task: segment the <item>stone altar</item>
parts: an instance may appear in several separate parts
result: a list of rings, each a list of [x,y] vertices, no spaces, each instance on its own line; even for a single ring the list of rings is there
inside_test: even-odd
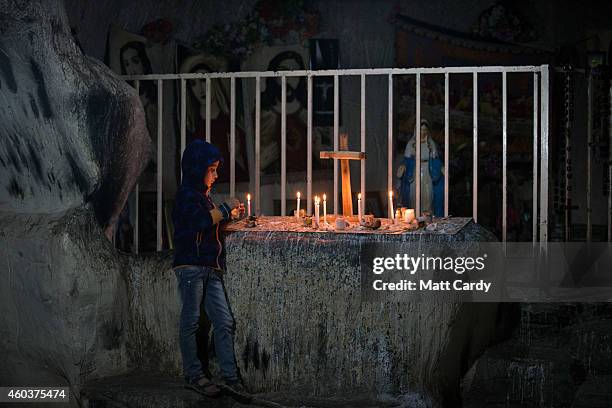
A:
[[[407,254],[431,246],[455,245],[479,241],[495,241],[495,236],[471,221],[453,234],[423,231],[396,233],[369,231],[365,234],[321,232],[299,226],[288,217],[263,217],[256,228],[248,229],[240,221],[228,226],[225,241],[227,260],[226,287],[236,321],[236,352],[241,370],[248,385],[259,391],[294,389],[310,394],[330,395],[359,390],[378,395],[413,391],[429,396],[433,405],[458,403],[460,378],[474,360],[495,337],[498,304],[479,304],[438,302],[421,304],[399,303],[362,303],[360,297],[360,276],[359,256],[361,244],[373,240],[379,242],[401,242]]]

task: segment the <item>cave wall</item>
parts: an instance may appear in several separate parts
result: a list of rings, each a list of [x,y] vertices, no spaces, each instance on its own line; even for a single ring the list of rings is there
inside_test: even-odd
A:
[[[44,214],[58,213],[87,203],[93,205],[100,225],[105,226],[112,224],[143,168],[150,149],[142,108],[133,91],[98,61],[84,55],[75,44],[60,1],[43,2],[9,1],[0,17],[0,122],[0,167],[0,196],[1,210],[19,213]]]
[[[112,247],[106,237],[145,165],[151,148],[140,101],[132,90],[98,61],[84,55],[74,42],[61,1],[2,1],[0,8],[0,230],[0,282],[0,362],[0,384],[5,385],[70,385],[75,391],[83,381],[125,371],[129,365],[125,342],[128,308],[125,260]]]
[[[395,66],[393,13],[399,9],[404,13],[427,22],[467,32],[482,11],[493,4],[494,0],[473,0],[457,3],[438,0],[420,4],[399,4],[392,0],[372,1],[362,0],[354,1],[334,0],[308,2],[320,10],[320,31],[317,38],[338,38],[340,46],[340,62],[342,68],[383,68]],[[253,10],[256,0],[240,1],[236,0],[203,2],[195,0],[187,0],[171,3],[146,0],[128,3],[116,0],[105,1],[101,4],[74,0],[66,0],[70,24],[74,28],[86,54],[104,60],[108,28],[112,22],[131,32],[139,32],[145,24],[160,18],[167,19],[172,22],[175,29],[173,35],[178,43],[190,44],[214,25],[240,20]],[[367,145],[368,163],[366,167],[368,191],[386,191],[387,133],[387,91],[386,78],[369,78],[367,85]],[[348,85],[341,87],[341,106],[343,129],[349,133],[349,149],[358,149],[360,131],[359,90],[356,82]],[[262,183],[261,197],[280,198],[280,185]],[[305,191],[305,182],[289,181],[286,193],[294,197],[296,190]],[[248,185],[237,184],[237,192],[241,195],[254,191],[254,180]],[[352,163],[352,182],[354,186],[359,185],[359,165]],[[261,201],[264,214],[273,214],[273,200]],[[249,162],[252,169],[255,161],[251,156]],[[173,191],[165,186],[165,191]]]
[[[0,274],[0,339],[0,382],[3,386],[12,385],[50,386],[57,385],[70,386],[73,392],[77,392],[79,385],[89,380],[127,371],[128,363],[125,341],[127,330],[127,287],[122,259],[117,256],[99,228],[91,211],[76,208],[61,215],[11,215],[3,213],[0,219],[0,232],[3,244],[0,248],[0,255],[4,261]]]
[[[469,32],[482,11],[495,4],[495,0],[474,0],[455,2],[436,0],[425,2],[398,2],[394,0],[368,1],[331,0],[307,2],[321,11],[319,38],[338,38],[340,46],[340,59],[342,68],[387,67],[395,66],[394,32],[393,14],[398,12],[427,23],[463,32]],[[243,19],[254,7],[256,0],[241,1],[229,0],[225,2],[188,0],[169,3],[144,0],[129,3],[118,0],[99,2],[85,2],[77,0],[66,0],[70,25],[74,28],[86,54],[100,60],[104,58],[109,24],[114,23],[132,32],[139,32],[144,25],[159,18],[168,19],[174,26],[173,36],[178,43],[190,44],[215,24],[222,24]],[[531,45],[554,52],[563,44],[574,44],[582,57],[587,49],[597,48],[594,41],[582,41],[588,36],[610,26],[606,19],[610,6],[596,0],[580,3],[565,0],[556,2],[523,0],[511,3],[537,31],[539,39]],[[368,163],[366,167],[368,191],[386,191],[387,131],[387,97],[386,78],[370,78],[367,85],[367,142]],[[358,149],[360,131],[359,90],[356,83],[348,84],[341,88],[341,108],[344,130],[348,132],[350,149]],[[577,116],[581,121],[575,128],[574,168],[576,173],[585,173],[586,131],[586,119],[579,107],[586,106],[586,97],[583,93],[584,86],[576,88],[578,96],[575,103]],[[601,186],[602,162],[594,161],[594,218],[597,223],[606,224],[606,214]],[[573,180],[574,201],[580,205],[580,211],[575,212],[575,222],[584,222],[586,193],[584,185]],[[280,187],[264,183],[262,187],[262,197],[280,197]],[[305,188],[305,183],[290,181],[286,191],[292,196]],[[359,165],[352,162],[352,183],[359,186]],[[272,200],[262,200],[263,213],[272,215],[273,207]],[[254,182],[249,185],[236,185],[240,194],[254,191]],[[171,193],[174,188],[170,179],[163,188]],[[603,35],[600,46],[605,51],[608,46]],[[252,156],[249,161],[252,167],[254,162]]]

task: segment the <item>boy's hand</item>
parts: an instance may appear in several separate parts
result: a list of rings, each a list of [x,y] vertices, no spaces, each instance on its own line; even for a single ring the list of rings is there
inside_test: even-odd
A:
[[[232,210],[239,207],[241,205],[240,201],[236,198],[235,197],[231,197],[227,202],[228,205]]]
[[[238,207],[231,210],[231,216],[233,220],[235,220],[243,218],[244,216],[245,211],[244,204],[240,203]]]
[[[242,212],[244,212],[244,206],[234,197],[232,197],[228,199],[228,201],[223,203],[218,207],[221,212],[224,220],[228,220],[234,218],[235,218],[234,214],[242,205]]]

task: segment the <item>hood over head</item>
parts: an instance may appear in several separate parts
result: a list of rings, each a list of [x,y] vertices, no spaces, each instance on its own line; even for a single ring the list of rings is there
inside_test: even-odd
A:
[[[217,147],[201,139],[196,139],[187,145],[183,154],[181,163],[183,175],[181,184],[190,186],[200,191],[205,191],[209,186],[204,186],[204,177],[208,167],[218,160],[220,165],[223,163],[222,155]]]

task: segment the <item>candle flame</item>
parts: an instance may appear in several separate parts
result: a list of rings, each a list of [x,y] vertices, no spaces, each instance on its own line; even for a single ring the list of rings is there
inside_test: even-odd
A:
[[[247,200],[250,201],[251,197],[251,195],[249,194],[247,194]]]
[[[297,198],[300,198],[301,196],[301,194],[298,190],[297,194]]]
[[[358,193],[358,200],[361,200],[361,193]]]
[[[389,197],[392,197],[393,196],[393,192],[391,189],[389,192]]]
[[[326,201],[326,194],[323,194],[323,201]]]

